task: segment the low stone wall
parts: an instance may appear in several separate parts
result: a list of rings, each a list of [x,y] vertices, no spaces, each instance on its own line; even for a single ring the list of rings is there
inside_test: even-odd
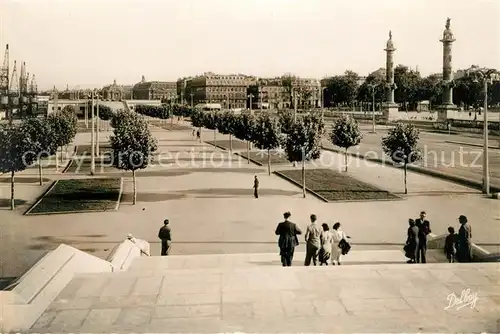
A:
[[[445,241],[447,234],[436,235],[431,233],[429,236],[428,245],[427,244],[428,249],[439,249],[444,251]],[[488,258],[492,255],[487,251],[474,243],[473,242],[472,247],[473,262],[482,262],[482,259]]]
[[[43,312],[77,273],[89,273],[112,272],[113,268],[110,263],[69,246],[62,244],[60,246],[46,255],[39,261],[25,274],[17,281],[9,291],[0,291],[0,303],[2,306],[2,312],[0,312],[0,332],[10,332],[14,331],[19,332],[28,330]]]
[[[133,261],[137,258],[143,256],[150,256],[150,247],[149,243],[143,240],[137,239],[131,237],[126,240],[120,244],[110,256],[108,259],[111,264],[112,264],[115,271],[122,271],[127,270]]]

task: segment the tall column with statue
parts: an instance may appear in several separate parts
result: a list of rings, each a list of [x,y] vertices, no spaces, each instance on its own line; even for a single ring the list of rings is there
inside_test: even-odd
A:
[[[386,44],[386,48],[383,50],[386,51],[386,102],[382,106],[382,115],[385,120],[394,120],[398,118],[398,106],[394,100],[394,92],[397,87],[394,81],[394,53],[396,50],[392,38],[392,33],[393,32],[389,31],[389,39]]]
[[[443,73],[442,84],[443,88],[442,93],[442,103],[438,109],[438,120],[445,121],[452,118],[457,110],[457,107],[453,103],[453,88],[455,87],[455,83],[453,79],[452,64],[452,44],[455,40],[455,39],[450,27],[451,18],[447,18],[445,29],[443,33],[443,38],[439,41],[443,43]]]

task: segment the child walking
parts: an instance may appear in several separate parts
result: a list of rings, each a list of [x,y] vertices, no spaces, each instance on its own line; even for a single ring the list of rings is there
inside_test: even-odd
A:
[[[448,259],[449,263],[451,263],[455,262],[456,253],[456,249],[457,235],[455,232],[454,228],[450,226],[448,229],[449,235],[446,237],[445,242],[445,248],[444,250]]]

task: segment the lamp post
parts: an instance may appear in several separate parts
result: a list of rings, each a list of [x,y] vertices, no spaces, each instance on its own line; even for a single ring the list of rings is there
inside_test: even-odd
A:
[[[253,116],[253,108],[252,104],[253,102],[252,100],[254,96],[253,94],[249,94],[247,97],[249,98],[249,103],[250,107],[249,110],[250,108],[250,112]]]
[[[94,140],[95,135],[94,131],[95,129],[94,110],[95,90],[96,89],[92,90],[92,94],[91,115],[91,168],[90,175],[94,175],[95,173],[95,144]]]
[[[375,114],[375,88],[376,88],[380,85],[376,84],[372,84],[368,86],[371,90],[372,94],[372,129],[371,133],[376,133],[376,128],[375,130],[376,125]]]
[[[488,196],[490,195],[490,186],[489,163],[488,122],[488,83],[493,82],[493,77],[497,77],[500,73],[493,69],[479,69],[467,73],[476,77],[478,81],[482,81],[484,86],[484,102],[483,125],[483,193]]]
[[[321,90],[321,115],[323,122],[324,120],[324,91],[327,90],[327,87],[322,87]]]
[[[193,108],[193,101],[194,93],[190,93],[191,103],[191,108]]]
[[[100,126],[99,109],[100,96],[99,93],[97,93],[97,97],[96,116],[96,152],[96,156],[100,156],[99,147],[100,146],[99,139]]]

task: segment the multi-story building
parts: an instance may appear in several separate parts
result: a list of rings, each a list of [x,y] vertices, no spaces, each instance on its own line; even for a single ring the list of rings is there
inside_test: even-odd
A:
[[[177,98],[177,83],[175,82],[146,81],[144,76],[142,76],[142,81],[133,86],[133,99],[142,100],[152,100],[175,101]]]
[[[116,83],[116,79],[115,81],[114,79],[113,84],[103,87],[101,91],[102,97],[103,99],[111,101],[119,101],[124,100],[131,99],[132,93],[132,86],[127,86],[117,85]]]
[[[185,80],[185,86],[181,85],[184,89],[183,96],[186,102],[190,101],[192,93],[193,95],[193,104],[219,103],[223,108],[232,109],[247,108],[247,88],[256,82],[257,78],[241,74],[222,75],[210,72]]]
[[[283,84],[282,78],[259,78],[256,83],[248,87],[248,95],[252,97],[252,108],[263,109],[279,109],[290,108],[289,88],[288,90]]]

